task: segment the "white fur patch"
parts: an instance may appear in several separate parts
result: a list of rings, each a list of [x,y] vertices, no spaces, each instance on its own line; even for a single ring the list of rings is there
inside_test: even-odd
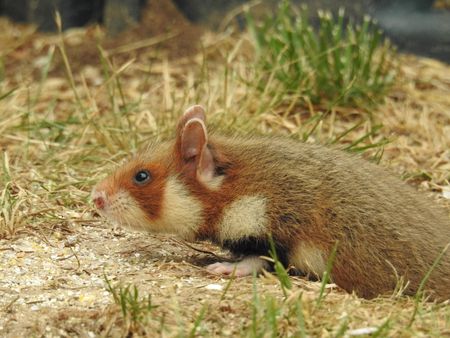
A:
[[[167,181],[163,197],[161,215],[160,219],[153,223],[160,228],[164,228],[166,232],[175,234],[187,240],[194,240],[195,234],[202,222],[202,214],[203,208],[201,202],[193,196],[185,186],[176,177],[170,177]]]
[[[224,178],[224,176],[216,176],[218,177],[213,177],[213,178],[205,182],[202,181],[210,190],[217,191],[222,185]]]
[[[267,233],[268,220],[266,214],[266,198],[259,196],[245,196],[236,200],[226,207],[224,211],[223,217],[219,226],[219,240],[222,242],[226,240],[238,240],[245,237],[254,236],[258,237]]]
[[[323,274],[326,269],[326,263],[323,257],[324,257],[323,252],[313,245],[308,243],[300,242],[294,249],[291,256],[289,258],[290,263],[303,272],[307,273],[311,273],[320,278]]]

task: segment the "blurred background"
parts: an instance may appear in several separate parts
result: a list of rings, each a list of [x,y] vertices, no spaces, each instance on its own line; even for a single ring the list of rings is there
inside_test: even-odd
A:
[[[337,1],[327,0],[297,0],[292,3],[308,5],[313,21],[317,14],[317,9],[324,9],[336,14],[340,8],[345,9],[346,19],[356,23],[362,22],[364,16],[368,15],[376,20],[377,24],[398,48],[403,51],[438,59],[450,63],[450,0],[435,1],[431,0],[341,0]],[[114,36],[130,28],[139,25],[144,17],[143,13],[151,0],[18,0],[14,1],[0,0],[0,15],[7,16],[18,22],[34,23],[42,31],[56,31],[54,16],[55,10],[59,11],[62,21],[62,28],[67,29],[97,23],[104,25],[110,35]],[[238,27],[243,28],[244,22],[242,13],[245,6],[251,6],[256,16],[266,15],[272,11],[281,1],[267,0],[256,1],[236,0],[173,0],[174,4],[186,19],[192,22],[217,30],[223,28],[224,20],[226,24],[235,23]],[[173,20],[166,21],[167,26],[177,25],[177,19],[174,15]],[[145,24],[152,25],[151,21]],[[153,8],[158,7],[153,4]]]

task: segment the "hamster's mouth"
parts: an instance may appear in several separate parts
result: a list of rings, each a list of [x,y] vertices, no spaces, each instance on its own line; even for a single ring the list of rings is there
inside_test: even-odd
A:
[[[129,230],[140,231],[149,231],[149,225],[145,218],[134,217],[130,217],[130,214],[126,213],[125,214],[115,211],[107,210],[97,211],[101,217],[107,224],[111,225],[114,230],[120,228]]]
[[[92,195],[94,203],[97,207],[97,213],[105,219],[115,227],[127,228],[127,229],[143,231],[151,231],[153,232],[158,231],[152,225],[147,216],[141,208],[127,191],[120,190],[114,194],[109,195],[102,191],[94,191],[93,195]]]
[[[127,219],[127,203],[123,203],[128,200],[124,194],[116,194],[111,197],[103,190],[98,190],[96,186],[91,193],[91,200],[95,207],[96,212],[106,221],[112,225],[114,229],[121,227],[125,227],[134,228]]]

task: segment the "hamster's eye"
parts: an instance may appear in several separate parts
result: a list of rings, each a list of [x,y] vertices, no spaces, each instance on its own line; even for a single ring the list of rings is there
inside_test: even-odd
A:
[[[147,170],[139,170],[135,175],[133,179],[134,183],[135,183],[138,185],[143,185],[149,182],[151,178],[151,175],[149,171]]]

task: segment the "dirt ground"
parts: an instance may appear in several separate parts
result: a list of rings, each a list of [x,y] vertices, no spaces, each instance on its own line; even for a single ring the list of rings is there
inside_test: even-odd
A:
[[[187,244],[169,236],[144,234],[115,228],[98,217],[89,199],[91,187],[131,148],[122,144],[133,137],[102,140],[91,122],[105,118],[106,113],[122,105],[108,98],[108,90],[98,84],[103,65],[97,45],[98,41],[123,79],[124,96],[141,99],[131,122],[141,121],[144,134],[154,129],[156,111],[178,113],[186,101],[201,101],[220,112],[239,105],[237,115],[255,103],[239,106],[246,94],[229,83],[227,97],[222,101],[214,99],[223,93],[223,78],[207,78],[207,89],[202,89],[190,73],[192,68],[201,68],[206,54],[217,60],[231,60],[240,45],[226,34],[213,34],[190,24],[180,15],[169,1],[151,2],[141,25],[111,41],[102,30],[94,27],[66,32],[64,39],[67,56],[79,92],[88,87],[96,88],[92,97],[87,94],[80,100],[96,107],[88,117],[73,113],[79,103],[74,96],[62,53],[56,53],[48,73],[42,81],[42,64],[61,37],[36,33],[32,27],[17,25],[1,18],[2,70],[1,94],[13,89],[14,93],[0,104],[0,148],[2,152],[2,175],[17,177],[9,190],[24,202],[7,215],[16,217],[17,227],[0,237],[0,337],[59,337],[134,336],[106,286],[106,278],[114,285],[136,285],[141,295],[149,295],[156,306],[147,328],[135,335],[173,337],[190,335],[197,319],[203,314],[200,331],[193,331],[192,336],[239,336],[251,320],[255,286],[260,294],[272,294],[276,302],[284,299],[278,280],[270,273],[255,280],[251,277],[232,281],[206,273],[204,266],[220,259],[229,259],[229,254],[208,243]],[[432,60],[400,55],[401,79],[376,114],[383,127],[380,136],[392,140],[385,148],[381,165],[386,166],[450,211],[450,66]],[[403,336],[450,336],[450,305],[425,305],[424,315],[414,324],[414,331],[405,328],[415,305],[414,300],[393,296],[367,301],[348,294],[332,284],[327,286],[325,306],[317,310],[315,306],[321,283],[293,276],[294,289],[302,292],[306,324],[312,336],[337,337],[344,317],[348,327],[347,336],[360,335],[356,329],[377,327],[392,317],[391,333]],[[289,133],[301,124],[295,117],[284,118],[276,111],[259,117],[258,124],[262,130]],[[22,127],[37,116],[43,116],[54,125],[71,114],[78,122],[72,124],[67,118],[65,130],[56,135],[40,125],[45,142],[37,138],[34,129]],[[341,109],[331,127],[316,135],[317,142],[326,134],[336,133],[353,120],[365,115]],[[279,323],[280,336],[293,335],[287,321]],[[109,129],[113,137],[118,126],[127,124],[124,119]],[[151,64],[148,81],[137,75],[146,72]],[[33,113],[22,113],[31,102]],[[65,137],[68,143],[63,147],[56,146]],[[23,122],[16,122],[13,112],[17,112]],[[32,100],[37,91],[41,95],[36,102]],[[220,68],[215,75],[224,73]],[[121,70],[130,61],[130,66]]]

